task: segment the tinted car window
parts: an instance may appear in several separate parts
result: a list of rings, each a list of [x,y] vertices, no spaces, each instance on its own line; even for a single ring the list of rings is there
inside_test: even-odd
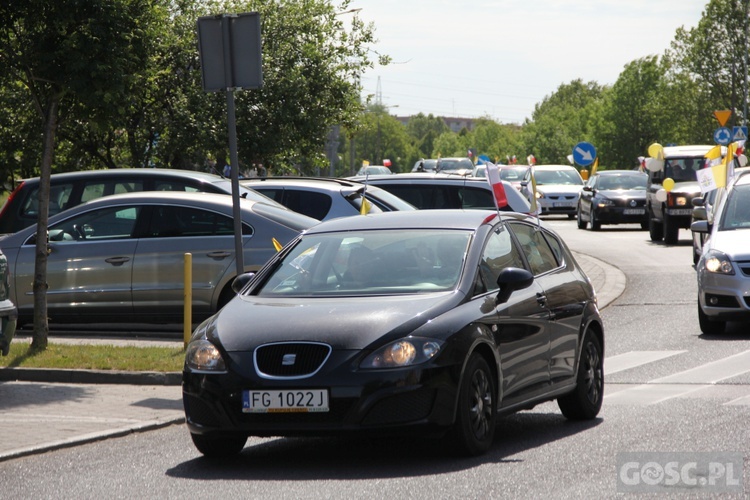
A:
[[[214,212],[181,206],[156,206],[153,210],[151,219],[147,233],[149,237],[176,237],[219,236],[234,235],[234,223],[231,218]],[[243,234],[252,234],[252,230],[243,224]]]
[[[514,267],[523,268],[525,267],[520,253],[512,241],[510,233],[506,228],[502,230],[492,233],[488,239],[480,261],[480,276],[485,285],[475,289],[475,293],[484,293],[485,291],[498,289],[497,279],[501,271],[508,267]]]
[[[285,188],[282,204],[296,212],[302,213],[310,217],[321,220],[327,215],[332,203],[331,197],[323,193]]]
[[[125,206],[127,207],[117,206],[83,213],[63,221],[50,227],[50,240],[64,242],[68,242],[97,240],[128,239],[132,236],[141,207]],[[33,243],[33,238],[26,243]]]
[[[50,198],[49,215],[53,215],[65,209],[74,186],[73,182],[54,186],[50,190]],[[35,188],[27,195],[21,208],[20,212],[20,216],[36,218],[38,215],[38,188]]]

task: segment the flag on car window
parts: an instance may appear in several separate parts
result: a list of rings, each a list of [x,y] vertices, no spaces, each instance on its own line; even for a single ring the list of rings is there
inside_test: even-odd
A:
[[[593,164],[589,177],[593,176],[596,172],[598,167],[598,157],[596,157],[593,163]]]
[[[370,211],[372,204],[363,195],[361,205],[361,209],[360,211],[361,215],[366,215]]]
[[[282,244],[277,240],[274,238],[272,238],[272,242],[275,249],[278,253],[283,247]]]
[[[534,168],[535,167],[531,166],[529,171],[530,175],[531,190],[530,203],[530,214],[539,214],[539,208],[537,202],[537,187],[535,179]]]
[[[486,165],[486,169],[487,179],[492,188],[495,201],[497,208],[503,208],[508,205],[507,197],[499,172],[498,166],[493,163],[487,162]]]

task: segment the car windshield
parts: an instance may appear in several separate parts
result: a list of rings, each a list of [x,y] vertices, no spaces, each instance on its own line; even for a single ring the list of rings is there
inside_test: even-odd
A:
[[[459,159],[439,159],[437,163],[437,168],[435,169],[439,172],[450,171],[454,171],[458,170],[465,169],[473,170],[474,166],[471,160],[467,158],[463,158]]]
[[[543,185],[547,184],[556,185],[582,185],[583,183],[579,174],[574,170],[536,170],[534,173],[534,178],[537,185]]]
[[[256,291],[257,295],[264,297],[286,296],[315,297],[413,294],[439,292],[455,289],[460,277],[469,241],[472,233],[464,230],[440,230],[390,229],[338,233],[316,234],[303,237],[275,268]]]
[[[737,229],[750,228],[750,184],[742,184],[734,187],[729,196],[725,201],[726,205],[723,214],[719,230],[733,230]]]
[[[676,182],[692,182],[697,180],[696,172],[704,165],[704,158],[686,157],[684,158],[670,158],[665,161],[665,166],[664,170],[665,174],[665,178],[671,178]]]
[[[526,173],[527,169],[522,167],[518,168],[500,168],[499,171],[501,180],[506,180],[510,182],[520,182]]]
[[[647,187],[647,181],[648,177],[645,175],[627,175],[605,176],[601,176],[599,182],[599,189],[606,190],[640,190],[645,191]]]

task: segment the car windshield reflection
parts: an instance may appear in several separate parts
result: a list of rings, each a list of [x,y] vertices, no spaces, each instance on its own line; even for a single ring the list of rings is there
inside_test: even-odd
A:
[[[726,205],[719,230],[732,230],[737,229],[750,228],[750,184],[735,186],[730,197],[725,201]]]
[[[470,231],[400,230],[371,231],[321,234],[302,238],[259,288],[257,294],[263,297],[286,296],[301,296],[382,295],[427,293],[455,290],[460,277],[466,251],[471,235]]]

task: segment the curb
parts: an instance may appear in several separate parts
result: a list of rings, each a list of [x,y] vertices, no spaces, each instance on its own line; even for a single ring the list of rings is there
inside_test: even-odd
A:
[[[181,386],[182,372],[137,372],[102,370],[47,369],[41,368],[1,368],[0,373],[0,381],[48,382],[55,383],[102,384],[154,385]]]

